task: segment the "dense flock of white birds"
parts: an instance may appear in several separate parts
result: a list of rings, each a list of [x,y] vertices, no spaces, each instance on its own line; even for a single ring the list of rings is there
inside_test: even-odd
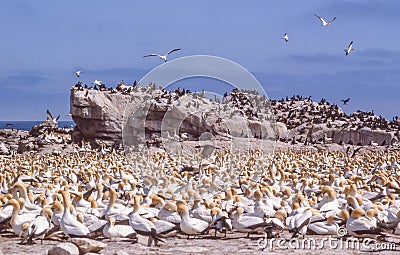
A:
[[[381,240],[387,236],[400,234],[399,186],[400,151],[367,152],[350,156],[342,152],[326,152],[280,150],[273,155],[265,155],[257,150],[246,153],[232,153],[226,150],[216,151],[199,165],[194,163],[188,155],[172,156],[165,153],[137,153],[128,158],[118,151],[97,151],[88,149],[65,155],[15,155],[0,158],[0,216],[1,232],[11,232],[20,237],[23,243],[32,243],[37,239],[72,237],[76,236],[114,238],[129,238],[135,241],[138,235],[149,236],[148,245],[164,242],[168,245],[168,236],[179,233],[187,236],[206,235],[228,236],[234,232],[266,234],[270,237],[277,236],[288,230],[293,237],[300,235],[335,235],[340,227],[346,227],[349,236],[375,238]]]

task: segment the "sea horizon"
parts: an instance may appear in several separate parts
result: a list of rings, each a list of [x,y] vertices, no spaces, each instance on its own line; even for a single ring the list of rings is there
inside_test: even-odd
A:
[[[0,121],[0,129],[13,129],[29,131],[33,128],[32,127],[41,123],[45,121],[41,120],[15,120],[17,121],[9,120]],[[59,121],[58,123],[58,127],[61,128],[71,128],[75,126],[75,122],[71,120],[72,121]],[[12,124],[12,127],[11,125],[5,126],[8,124]]]

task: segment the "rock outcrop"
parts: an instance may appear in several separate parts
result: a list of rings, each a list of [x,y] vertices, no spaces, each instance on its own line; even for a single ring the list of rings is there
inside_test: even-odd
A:
[[[96,90],[80,90],[73,88],[71,92],[71,107],[70,111],[73,119],[76,124],[76,128],[72,137],[73,141],[78,142],[82,139],[91,142],[94,146],[104,143],[110,145],[114,143],[121,143],[124,135],[124,145],[128,142],[134,144],[155,143],[160,137],[168,139],[176,137],[179,139],[183,136],[190,140],[197,140],[202,134],[210,133],[214,136],[230,137],[235,136],[250,137],[257,136],[275,139],[274,122],[271,118],[272,114],[270,110],[259,111],[258,115],[263,117],[264,122],[258,118],[252,118],[251,112],[241,109],[230,100],[220,103],[216,100],[206,99],[202,94],[192,93],[169,92],[152,86],[148,86],[144,88],[138,87],[132,90],[130,94]]]
[[[68,152],[67,147],[72,147],[70,137],[72,129],[58,128],[40,124],[35,126],[34,126],[30,132],[24,130],[8,129],[0,129],[0,155],[21,154],[35,152],[44,153],[57,153],[61,151]]]
[[[122,135],[122,124],[125,107],[130,98],[131,97],[118,93],[113,93],[113,94],[95,90],[91,90],[86,96],[86,92],[71,89],[70,104],[70,111],[73,121],[77,124],[72,137],[76,143],[81,138],[82,138],[95,144],[100,142],[104,142],[111,144],[117,141],[121,141]]]
[[[99,90],[91,88],[74,87],[71,89],[70,110],[73,119],[77,125],[72,136],[72,140],[78,143],[82,140],[91,142],[94,146],[104,143],[108,145],[129,141],[133,143],[160,144],[160,138],[181,138],[183,132],[189,141],[199,139],[203,133],[210,133],[214,136],[260,138],[273,140],[277,139],[282,142],[291,143],[331,143],[361,145],[377,144],[382,145],[390,145],[399,141],[398,123],[390,122],[372,113],[358,111],[348,116],[336,105],[330,104],[324,100],[315,103],[309,98],[295,97],[269,101],[252,91],[244,91],[234,90],[229,94],[225,94],[223,98],[206,99],[202,93],[188,93],[184,91],[177,90],[170,92],[151,85],[144,87],[137,86],[133,87],[124,85],[124,88]]]
[[[279,141],[294,143],[330,143],[360,145],[364,145],[377,144],[382,146],[391,145],[398,143],[400,126],[398,122],[394,121],[389,121],[380,116],[376,116],[373,112],[364,112],[359,110],[347,116],[342,109],[337,105],[331,104],[324,99],[318,102],[314,102],[309,98],[304,98],[300,96],[292,96],[294,97],[278,100],[272,100],[271,104],[278,122],[289,130],[285,133],[279,133]]]

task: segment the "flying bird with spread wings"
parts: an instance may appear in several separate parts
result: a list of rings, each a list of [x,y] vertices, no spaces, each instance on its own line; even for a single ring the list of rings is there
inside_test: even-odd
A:
[[[287,43],[289,41],[289,37],[287,33],[285,33],[283,37],[280,39],[284,39]]]
[[[95,79],[96,80],[91,83],[94,84],[98,86],[101,86],[102,85],[102,81]]]
[[[144,59],[146,57],[157,56],[165,62],[167,62],[167,56],[173,52],[181,50],[180,48],[175,48],[177,49],[173,49],[169,51],[168,51],[166,55],[155,54],[151,54],[143,56]]]
[[[356,50],[353,48],[353,41],[351,41],[348,47],[349,48],[344,49],[346,56],[349,55],[352,50]]]
[[[55,128],[58,124],[58,121],[60,117],[60,115],[59,115],[55,118],[53,118],[53,117],[49,110],[47,110],[47,121],[48,121],[53,125],[51,126],[55,126]]]
[[[75,75],[78,77],[80,77],[81,73],[83,73],[83,71],[79,71],[81,70],[77,71],[76,70]]]
[[[313,14],[322,22],[322,26],[325,27],[331,25],[331,24],[336,18],[335,16],[332,20],[328,21],[328,22],[323,19],[323,18],[316,14]]]
[[[343,102],[343,105],[347,105],[347,104],[350,100],[350,98],[346,98],[348,99],[344,99],[340,100]]]

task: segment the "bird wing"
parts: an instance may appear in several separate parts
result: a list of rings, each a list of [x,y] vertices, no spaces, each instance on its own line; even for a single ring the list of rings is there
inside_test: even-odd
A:
[[[128,237],[129,236],[134,237],[132,236],[136,235],[136,233],[134,229],[130,226],[122,225],[115,225],[114,227],[117,231],[118,233],[124,237]]]
[[[333,211],[338,209],[338,206],[339,208],[338,202],[336,198],[335,200],[328,202],[322,205],[320,209],[321,212]],[[325,221],[325,218],[324,219]]]
[[[56,121],[58,121],[60,117],[60,115],[58,115],[55,120]]]
[[[337,18],[335,17],[330,21],[328,22],[331,23]]]
[[[353,42],[354,41],[351,41],[348,47],[350,48],[352,46]]]
[[[47,110],[47,120],[53,120],[53,116],[51,114],[49,110]]]
[[[150,234],[151,230],[156,228],[152,222],[140,216],[138,212],[133,212],[129,217],[129,223],[134,230],[140,234],[140,232]]]
[[[175,51],[182,50],[179,48],[174,49],[170,50],[167,54],[168,55],[173,52]]]
[[[243,227],[252,229],[256,229],[256,228],[265,226],[265,224],[266,224],[262,218],[249,216],[242,216],[240,220],[240,223]]]
[[[49,229],[50,225],[46,218],[43,216],[39,216],[32,222],[31,222],[29,227],[26,233],[32,237],[38,236],[44,233]]]
[[[143,58],[153,56],[161,56],[158,54],[151,54],[143,56]]]
[[[349,227],[352,231],[357,233],[358,234],[362,234],[366,231],[368,233],[370,233],[371,227],[367,222],[360,219],[354,219],[347,224],[346,227]]]
[[[353,150],[353,151],[350,157],[353,158],[355,155],[362,147],[361,146],[357,148]]]
[[[321,17],[315,14],[314,14],[321,22],[325,23],[325,20]]]
[[[298,229],[300,229],[309,224],[312,214],[311,210],[306,210],[302,213],[298,215],[300,216],[296,217],[295,227]]]
[[[70,235],[81,236],[85,236],[89,234],[90,232],[88,228],[85,225],[81,224],[77,225],[79,226],[73,225],[66,225],[65,228],[68,234]]]

